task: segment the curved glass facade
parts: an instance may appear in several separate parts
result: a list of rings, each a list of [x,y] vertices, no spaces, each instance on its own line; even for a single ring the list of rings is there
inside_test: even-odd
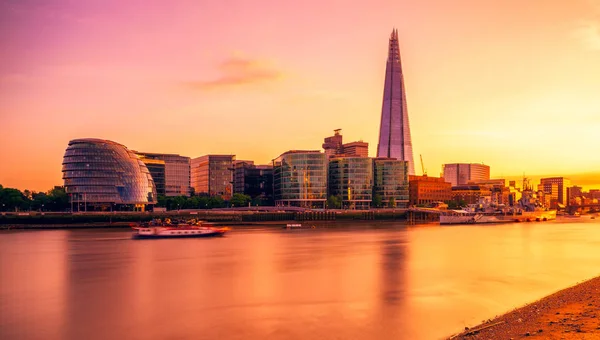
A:
[[[283,206],[317,207],[324,208],[327,197],[327,183],[328,175],[326,154],[316,151],[290,151],[283,154],[273,161],[273,173],[274,195],[277,206]]]
[[[330,195],[336,196],[340,196],[342,203],[342,208],[357,209],[369,209],[372,200],[373,180],[373,163],[372,159],[363,157],[342,157],[338,158],[333,158],[329,160],[329,183]]]
[[[79,206],[82,202],[85,206],[96,207],[113,204],[124,205],[144,205],[156,203],[157,194],[154,182],[148,169],[135,153],[129,150],[125,146],[111,141],[98,139],[77,139],[69,142],[63,158],[62,169],[65,189],[71,200]]]

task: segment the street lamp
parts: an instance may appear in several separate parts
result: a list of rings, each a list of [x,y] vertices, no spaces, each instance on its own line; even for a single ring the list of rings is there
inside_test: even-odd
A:
[[[42,204],[41,207],[41,212],[43,212],[44,204]]]

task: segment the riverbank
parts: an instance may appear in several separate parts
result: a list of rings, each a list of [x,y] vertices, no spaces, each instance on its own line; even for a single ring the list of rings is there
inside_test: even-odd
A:
[[[600,339],[600,277],[595,278],[557,292],[542,299],[476,326],[448,338],[453,340],[464,339],[521,339],[535,337],[543,339]]]

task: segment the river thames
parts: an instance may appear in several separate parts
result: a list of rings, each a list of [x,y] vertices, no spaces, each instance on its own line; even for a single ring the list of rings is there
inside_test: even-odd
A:
[[[390,222],[380,223],[356,222],[317,224],[317,228],[291,231],[265,226],[235,228],[224,238],[192,239],[132,240],[129,230],[80,230],[0,231],[0,339],[440,339],[549,294],[600,274],[600,221],[583,218],[539,223],[442,227],[437,225],[413,226]]]

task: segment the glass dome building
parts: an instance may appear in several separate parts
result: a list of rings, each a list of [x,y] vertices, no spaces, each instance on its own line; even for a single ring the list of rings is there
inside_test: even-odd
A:
[[[76,139],[70,141],[63,158],[62,169],[65,189],[70,198],[72,206],[74,211],[115,209],[134,210],[145,210],[150,205],[156,204],[157,196],[155,185],[149,170],[134,152],[129,150],[123,145],[108,140],[96,139]]]

